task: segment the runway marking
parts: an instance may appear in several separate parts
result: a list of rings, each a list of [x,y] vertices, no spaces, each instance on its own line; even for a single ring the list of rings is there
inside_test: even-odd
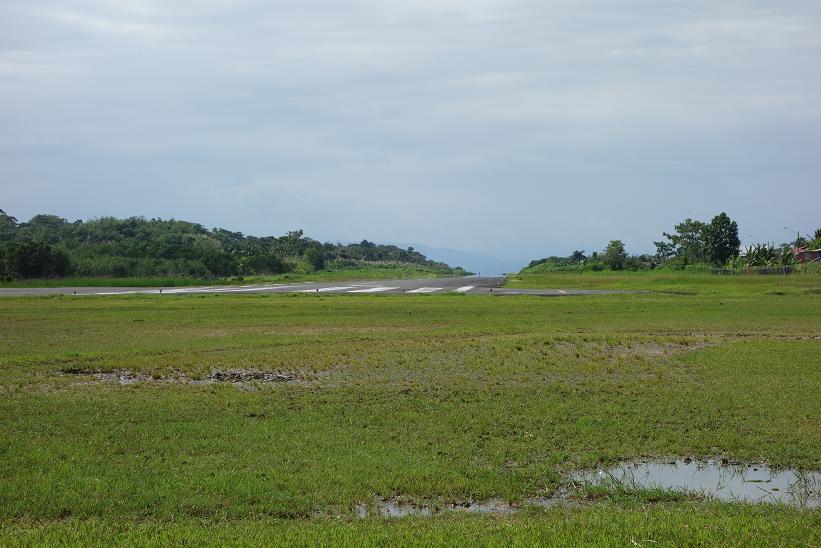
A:
[[[454,290],[455,292],[464,293],[469,291],[475,287],[476,286],[462,286],[464,287],[460,287]]]
[[[336,291],[340,291],[350,289],[352,289],[357,286],[341,286],[337,287],[329,287],[312,289],[298,290],[294,292],[301,293],[310,293]]]
[[[277,289],[281,286],[257,286],[259,287],[254,287],[234,289],[223,289],[217,290],[223,292],[242,292],[263,291]]]
[[[162,293],[167,294],[188,293],[195,292],[200,292],[217,291],[223,288],[211,287],[191,287],[187,288],[164,289]]]
[[[438,287],[421,287],[423,288],[414,289],[416,290],[407,291],[407,293],[431,293],[442,290],[444,288]]]
[[[398,289],[397,287],[371,287],[373,288],[362,289],[349,291],[348,293],[372,293],[388,291]]]
[[[112,292],[101,292],[93,293],[93,295],[124,295],[128,294],[149,293],[148,291],[116,291]],[[150,292],[155,293],[159,293],[159,289],[155,291],[150,291]]]
[[[557,291],[561,294],[567,294],[567,292],[563,290],[559,289]]]

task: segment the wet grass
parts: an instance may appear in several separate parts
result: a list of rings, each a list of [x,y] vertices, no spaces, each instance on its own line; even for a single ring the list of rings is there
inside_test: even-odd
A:
[[[697,502],[665,493],[603,497],[591,507],[556,509],[508,517],[453,516],[430,519],[352,521],[355,507],[378,496],[450,501],[549,496],[566,483],[569,471],[627,458],[679,455],[718,456],[809,470],[821,469],[821,294],[774,295],[744,291],[733,294],[593,296],[554,299],[457,295],[418,299],[395,296],[232,295],[15,298],[0,302],[0,543],[17,535],[42,543],[67,541],[156,542],[176,538],[208,543],[220,538],[290,542],[382,542],[391,539],[582,542],[588,540],[641,538],[686,543],[774,539],[817,544],[818,512]],[[205,379],[215,371],[268,371],[283,375],[286,381],[194,384],[144,381],[122,385],[116,379],[93,374],[124,370],[146,376]],[[315,515],[344,515],[342,521]]]
[[[627,546],[687,545],[692,546],[785,546],[796,545],[817,546],[821,538],[821,514],[776,507],[743,508],[726,505],[684,503],[651,505],[634,503],[629,505],[608,504],[580,509],[553,509],[505,517],[458,515],[444,515],[431,518],[413,517],[393,520],[371,519],[358,521],[331,519],[302,521],[261,519],[220,522],[189,519],[169,522],[145,521],[136,522],[94,518],[88,519],[70,519],[58,522],[0,524],[0,545],[74,545],[85,544],[126,546],[143,545],[336,545],[351,546],[422,545],[469,545]]]

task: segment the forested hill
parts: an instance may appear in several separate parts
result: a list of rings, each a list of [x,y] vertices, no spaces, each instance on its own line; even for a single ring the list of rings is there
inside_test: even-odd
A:
[[[305,236],[300,229],[281,236],[250,236],[220,228],[208,229],[197,223],[176,220],[148,219],[137,217],[122,219],[107,217],[86,221],[70,222],[58,216],[41,214],[22,224],[0,209],[0,274],[5,279],[66,276],[91,276],[138,277],[155,276],[226,277],[236,275],[273,274],[292,271],[305,272],[327,269],[353,269],[377,265],[412,265],[443,274],[463,274],[463,270],[430,260],[412,248],[404,249],[391,245],[378,245],[366,240],[356,244],[322,243]]]

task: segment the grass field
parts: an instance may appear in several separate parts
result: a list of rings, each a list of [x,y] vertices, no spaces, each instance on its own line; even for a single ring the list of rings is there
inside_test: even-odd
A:
[[[664,456],[724,457],[809,470],[821,469],[821,285],[817,278],[761,277],[751,282],[738,278],[677,281],[644,277],[651,289],[681,287],[696,295],[651,294],[555,298],[453,295],[427,296],[242,295],[12,298],[0,302],[0,544],[29,543],[346,543],[527,543],[819,545],[820,511],[720,503],[669,493],[571,494],[566,506],[502,516],[457,514],[396,519],[356,518],[355,507],[387,497],[412,502],[446,503],[497,497],[515,502],[567,489],[567,473],[624,458]],[[206,382],[217,370],[277,371],[280,382]],[[584,278],[576,283],[630,285],[631,279]]]
[[[507,279],[506,287],[515,288],[605,289],[621,289],[692,293],[700,295],[747,295],[782,294],[801,295],[821,292],[821,272],[798,273],[787,275],[762,275],[758,274],[738,275],[716,275],[708,273],[693,273],[677,271],[648,271],[626,272],[601,271],[577,273],[569,272],[556,272],[532,274],[511,274]]]

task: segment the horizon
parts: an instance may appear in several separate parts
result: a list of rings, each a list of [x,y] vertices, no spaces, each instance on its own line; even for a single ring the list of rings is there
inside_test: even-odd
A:
[[[569,256],[571,252],[564,254],[551,253],[540,256],[535,256],[525,259],[519,259],[507,257],[499,257],[452,248],[430,246],[424,243],[386,241],[366,237],[353,240],[327,239],[318,239],[304,231],[304,236],[324,244],[346,245],[359,243],[365,241],[378,245],[392,245],[402,249],[411,248],[424,254],[429,260],[445,263],[452,267],[461,267],[476,274],[501,275],[516,272],[526,267],[532,261],[555,257]],[[216,230],[221,229],[242,234],[247,237],[280,237],[291,231],[302,230],[298,227],[278,234],[253,234],[235,230],[231,227],[223,226],[209,226],[191,219],[151,217],[143,215],[131,215],[127,217],[118,217],[106,215],[84,219],[80,218],[73,219],[54,213],[43,212],[35,215],[53,215],[70,223],[80,222],[85,223],[107,218],[123,220],[133,218],[146,220],[175,221],[185,222],[198,225],[207,230]],[[743,253],[748,247],[758,244],[767,244],[775,246],[791,243],[789,239],[778,241],[774,240],[759,242],[741,243],[739,250]],[[603,253],[604,246],[600,249],[588,250],[575,247],[573,251],[580,251],[589,256],[593,253]],[[0,211],[16,219],[18,223],[29,223],[34,216],[24,220],[1,208]],[[646,252],[627,249],[628,255],[655,255],[655,250]],[[814,231],[810,229],[802,234],[810,237]],[[703,221],[709,222],[710,218]]]

